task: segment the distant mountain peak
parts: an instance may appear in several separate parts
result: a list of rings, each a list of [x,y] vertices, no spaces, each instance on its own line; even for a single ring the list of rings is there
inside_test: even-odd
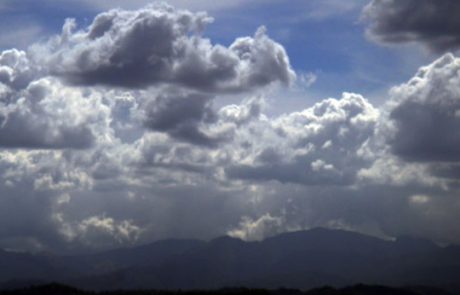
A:
[[[460,247],[442,248],[427,240],[405,237],[401,237],[393,242],[355,232],[325,228],[312,228],[312,229],[285,233],[256,242],[248,242],[229,236],[222,236],[209,241],[168,239],[141,246],[108,251],[90,255],[60,256],[32,255],[17,253],[0,252],[0,284],[12,280],[27,282],[38,280],[45,282],[55,281],[95,290],[108,289],[213,289],[228,286],[240,286],[275,289],[281,287],[306,289],[328,285],[335,287],[340,287],[357,283],[404,285],[456,286],[460,280]]]

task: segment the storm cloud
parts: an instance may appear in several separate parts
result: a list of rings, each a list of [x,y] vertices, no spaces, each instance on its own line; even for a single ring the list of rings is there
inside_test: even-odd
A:
[[[61,34],[42,46],[35,46],[35,58],[46,67],[52,75],[63,77],[68,82],[75,85],[102,85],[132,88],[146,87],[162,83],[180,85],[196,90],[207,91],[244,91],[277,82],[289,84],[295,77],[284,48],[266,35],[264,28],[259,28],[253,37],[238,38],[228,47],[212,44],[210,40],[201,36],[203,29],[214,20],[205,13],[194,13],[182,10],[177,10],[165,4],[153,4],[137,11],[113,10],[97,15],[92,23],[85,29],[77,30],[75,20],[68,19]]]
[[[216,120],[216,114],[211,105],[211,97],[200,94],[191,94],[176,93],[172,92],[158,97],[147,106],[145,123],[147,127],[160,132],[166,132],[173,137],[198,145],[209,146],[213,146],[219,142],[219,137],[213,137],[204,133],[200,128],[201,124],[211,123]]]
[[[363,13],[364,18],[370,23],[367,33],[369,37],[383,43],[396,43],[419,42],[423,44],[432,51],[439,52],[459,49],[460,43],[460,20],[457,18],[460,13],[460,3],[455,0],[373,0],[364,8]]]

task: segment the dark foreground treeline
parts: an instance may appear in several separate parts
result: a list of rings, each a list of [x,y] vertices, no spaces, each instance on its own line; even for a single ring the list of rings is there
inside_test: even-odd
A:
[[[216,290],[181,290],[173,291],[151,290],[125,290],[97,292],[80,290],[75,288],[59,284],[46,284],[48,285],[34,286],[20,289],[0,291],[0,295],[93,295],[456,295],[440,289],[428,287],[418,287],[396,288],[380,286],[357,285],[349,287],[338,289],[330,287],[326,287],[318,288],[307,291],[302,291],[295,289],[279,289],[275,290],[261,289],[235,288],[227,288]]]

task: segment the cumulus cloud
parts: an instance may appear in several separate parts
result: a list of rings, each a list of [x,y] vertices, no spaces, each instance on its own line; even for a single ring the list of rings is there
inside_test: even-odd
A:
[[[241,180],[249,182],[274,180],[284,183],[294,183],[306,185],[353,185],[357,171],[371,164],[358,151],[373,134],[380,113],[366,99],[357,94],[345,93],[340,100],[327,99],[301,112],[290,113],[274,118],[269,118],[262,112],[264,103],[263,99],[251,99],[239,105],[224,106],[212,115],[216,117],[206,122],[201,118],[203,114],[196,116],[190,111],[188,116],[167,116],[167,126],[176,127],[183,119],[188,128],[183,130],[189,132],[191,127],[201,129],[214,136],[227,135],[220,143],[219,149],[202,151],[199,146],[184,144],[169,148],[171,139],[181,139],[170,135],[169,139],[158,135],[144,136],[141,147],[142,160],[157,167],[180,167],[193,171],[207,174],[218,180]],[[194,141],[183,141],[195,145]],[[159,120],[162,116],[152,116]],[[186,105],[192,102],[182,102]],[[194,121],[190,122],[190,115]]]
[[[273,120],[263,119],[253,123],[245,132],[240,132],[241,142],[240,150],[235,155],[231,165],[225,169],[227,176],[233,178],[251,180],[276,180],[287,183],[316,184],[352,184],[357,171],[367,164],[357,152],[373,133],[379,113],[366,99],[359,95],[349,93],[345,93],[341,99],[326,99],[305,110],[284,115]]]
[[[8,51],[2,53],[2,58],[12,53],[21,58],[12,62],[10,57],[9,62],[14,63],[11,67],[2,65],[3,75],[0,85],[0,146],[11,148],[75,148],[79,149],[89,147],[93,144],[94,136],[90,128],[86,125],[85,116],[72,107],[81,107],[80,111],[84,111],[86,103],[66,102],[65,100],[76,96],[66,91],[61,89],[58,81],[47,79],[42,79],[30,81],[26,65],[22,65],[27,61],[23,52]]]
[[[201,32],[212,19],[205,14],[179,10],[166,5],[153,5],[136,11],[112,10],[97,16],[88,28],[77,30],[73,20],[66,21],[61,35],[53,37],[47,42],[33,45],[27,52],[11,49],[0,54],[0,77],[1,111],[0,146],[8,149],[0,152],[1,172],[0,192],[15,197],[2,199],[2,224],[12,221],[16,225],[0,232],[0,245],[11,244],[13,235],[18,246],[54,249],[60,251],[84,247],[109,247],[117,243],[132,243],[146,230],[144,240],[201,232],[205,223],[209,224],[202,237],[208,238],[225,232],[228,222],[239,220],[239,201],[228,207],[226,222],[222,220],[222,213],[215,215],[214,209],[222,205],[221,199],[212,197],[226,194],[217,186],[210,198],[203,198],[203,191],[212,192],[213,181],[204,184],[200,175],[208,174],[215,180],[219,170],[212,167],[220,152],[215,150],[210,154],[202,147],[214,147],[230,140],[238,128],[258,117],[261,111],[260,99],[249,99],[240,105],[228,105],[219,109],[212,106],[216,96],[222,93],[249,91],[277,82],[288,84],[295,78],[284,48],[267,36],[263,27],[252,37],[239,38],[227,48],[202,37]],[[177,224],[161,212],[194,208],[187,216],[189,227],[178,231]],[[196,208],[180,196],[191,192],[188,186],[201,187],[195,194]],[[18,209],[16,216],[27,215],[30,227],[5,212],[13,207]],[[212,222],[191,222],[204,211]],[[42,197],[40,210],[30,213],[36,201],[33,196]],[[155,218],[150,218],[153,206],[159,209]],[[168,202],[164,202],[162,195],[171,195]],[[142,207],[151,208],[139,215]],[[101,84],[108,87],[92,87]]]
[[[232,229],[227,232],[227,235],[247,241],[257,241],[287,231],[285,221],[282,217],[273,217],[270,213],[266,213],[259,218],[255,220],[245,216],[240,222],[239,227]]]
[[[9,88],[10,91],[24,89],[37,75],[38,69],[30,62],[26,52],[15,49],[5,50],[6,51],[1,52],[0,57],[0,82],[3,88]]]
[[[366,20],[370,22],[370,26],[367,31],[368,36],[380,42],[391,43],[419,42],[423,44],[433,51],[457,50],[460,45],[460,21],[458,18],[460,11],[460,3],[455,0],[445,0],[441,1],[429,0],[373,0],[364,8],[363,15]]]
[[[110,217],[102,215],[100,216],[92,216],[84,219],[77,224],[61,224],[61,231],[65,236],[65,237],[71,241],[74,239],[82,239],[82,244],[89,244],[94,247],[113,247],[114,241],[115,243],[124,244],[135,243],[141,231],[141,229],[129,220],[125,220],[117,221]],[[59,214],[54,216],[58,222],[65,222]]]
[[[380,109],[380,116],[376,126],[374,134],[362,147],[358,152],[372,164],[368,167],[363,167],[358,173],[358,184],[363,185],[384,185],[402,188],[419,188],[413,195],[423,195],[428,191],[446,191],[454,193],[458,188],[459,135],[457,131],[460,122],[457,114],[459,107],[459,89],[460,81],[458,75],[460,62],[458,58],[449,53],[444,55],[427,66],[421,67],[415,75],[405,83],[394,87],[389,92],[389,99]]]
[[[154,101],[150,102],[146,109],[146,113],[145,125],[153,130],[167,133],[173,137],[196,144],[206,146],[213,146],[221,139],[218,137],[213,137],[200,130],[200,124],[210,124],[216,121],[216,114],[211,105],[211,97],[202,94],[192,93],[174,93],[174,91],[169,91],[169,93],[158,96]]]
[[[212,45],[210,40],[202,37],[201,33],[212,20],[206,13],[194,13],[184,10],[177,10],[165,4],[154,4],[135,11],[113,10],[99,14],[86,29],[77,30],[75,20],[67,20],[60,35],[52,38],[47,42],[33,45],[27,54],[17,50],[9,50],[2,53],[0,61],[1,94],[5,103],[3,114],[3,145],[7,147],[50,148],[87,148],[93,146],[94,134],[87,122],[80,120],[77,124],[53,121],[57,117],[47,112],[52,108],[43,108],[44,102],[53,101],[55,93],[33,86],[48,81],[59,81],[46,76],[52,75],[75,86],[91,86],[95,85],[118,86],[135,90],[153,85],[163,85],[153,99],[117,100],[111,114],[118,117],[111,122],[115,134],[123,140],[133,141],[142,135],[131,122],[142,123],[140,108],[144,108],[144,126],[154,131],[165,133],[174,138],[204,146],[213,147],[230,137],[232,130],[220,125],[212,130],[207,130],[206,126],[218,117],[212,106],[215,95],[225,92],[252,90],[277,82],[289,84],[295,77],[284,48],[266,35],[264,28],[260,28],[253,37],[238,38],[228,48],[220,45]],[[30,88],[34,88],[34,96],[27,92]],[[203,95],[203,91],[212,93]],[[137,91],[136,96],[143,97]],[[24,131],[13,135],[18,130]],[[64,116],[70,116],[60,112]]]
[[[460,70],[460,60],[451,54],[447,54],[426,67],[422,67],[410,81],[392,89],[391,93],[389,113],[388,140],[393,153],[409,161],[429,162],[434,161],[447,161],[454,162],[460,160],[460,78],[458,74]]]
[[[444,55],[430,64],[419,69],[415,76],[405,83],[390,89],[388,102],[381,108],[381,113],[374,136],[360,149],[360,153],[373,164],[369,167],[361,169],[358,173],[358,178],[361,183],[385,185],[400,187],[419,187],[414,195],[423,195],[428,191],[434,190],[436,194],[440,194],[436,190],[454,193],[458,190],[458,170],[460,136],[458,129],[460,122],[458,117],[460,90],[459,70],[460,62],[458,58],[449,53]]]
[[[62,77],[68,82],[75,85],[105,85],[131,88],[146,87],[162,83],[180,85],[196,90],[209,91],[238,91],[247,90],[277,82],[290,83],[295,77],[284,48],[267,36],[264,29],[260,28],[253,37],[238,38],[228,47],[211,44],[210,40],[202,37],[201,32],[213,19],[205,13],[194,13],[183,10],[177,10],[165,4],[153,4],[137,11],[112,10],[97,15],[92,23],[85,29],[77,30],[75,21],[69,19],[64,26],[62,33],[45,44],[35,46],[33,51],[38,62],[45,65],[51,74]]]
[[[206,94],[190,92],[178,91],[174,89],[167,89],[153,99],[147,99],[143,105],[144,119],[144,125],[149,129],[153,131],[165,133],[170,137],[180,141],[204,147],[215,148],[223,143],[231,141],[234,137],[237,129],[259,117],[264,101],[260,98],[252,98],[245,100],[241,105],[228,105],[218,109],[213,106],[214,97]]]

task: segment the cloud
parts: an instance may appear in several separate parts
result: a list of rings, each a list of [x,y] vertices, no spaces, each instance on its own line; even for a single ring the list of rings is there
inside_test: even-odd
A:
[[[15,49],[6,50],[0,53],[0,82],[4,90],[7,87],[12,89],[9,91],[24,89],[32,80],[38,76],[38,70],[29,60],[26,52]]]
[[[46,66],[51,74],[63,78],[69,83],[75,85],[102,85],[132,88],[143,88],[154,85],[163,84],[180,85],[194,90],[207,91],[242,91],[268,85],[274,82],[290,83],[295,77],[284,48],[267,36],[264,29],[260,28],[253,37],[238,38],[228,48],[220,45],[212,45],[210,40],[201,36],[203,29],[214,20],[205,13],[194,13],[183,10],[177,10],[165,4],[153,4],[137,11],[112,10],[97,15],[89,26],[82,30],[76,30],[76,21],[69,19],[65,24],[61,35],[51,39],[48,43],[36,46],[32,51],[37,62]]]
[[[371,167],[361,169],[358,174],[361,183],[387,185],[402,187],[419,187],[413,195],[425,195],[427,191],[435,190],[433,194],[439,194],[438,190],[455,194],[459,189],[458,176],[458,162],[460,158],[458,151],[460,147],[460,134],[458,130],[460,123],[458,115],[460,91],[460,81],[458,75],[460,63],[458,58],[449,53],[444,55],[426,66],[420,68],[416,74],[408,81],[391,89],[387,103],[380,108],[381,114],[374,135],[361,149],[360,153],[372,163]]]
[[[378,111],[365,99],[360,95],[345,93],[340,100],[332,99],[326,99],[303,111],[283,115],[273,120],[264,119],[254,123],[244,132],[240,132],[241,150],[235,156],[231,164],[225,170],[228,177],[249,180],[276,180],[286,183],[299,183],[307,185],[350,184],[354,182],[356,172],[366,165],[366,161],[356,152],[372,135],[379,115]]]
[[[117,221],[110,217],[103,216],[93,216],[86,218],[77,224],[66,224],[61,215],[58,214],[54,216],[58,222],[65,223],[61,225],[61,233],[64,234],[71,242],[75,239],[83,239],[79,242],[83,244],[89,244],[95,247],[113,247],[113,243],[126,244],[135,243],[141,233],[141,229],[129,220],[125,220]]]
[[[0,74],[4,86],[1,90],[6,100],[23,104],[20,109],[10,102],[3,118],[3,145],[8,147],[45,148],[88,148],[93,144],[94,138],[91,128],[83,121],[76,126],[54,126],[53,117],[40,108],[45,101],[52,101],[48,97],[28,111],[32,103],[43,98],[21,97],[30,83],[37,84],[39,79],[49,79],[49,74],[56,77],[55,81],[64,81],[73,86],[91,87],[97,85],[116,86],[135,90],[154,85],[161,87],[154,100],[144,99],[141,93],[135,93],[139,98],[134,100],[133,108],[124,112],[132,112],[130,119],[142,121],[139,114],[144,113],[144,125],[154,131],[166,133],[174,138],[204,146],[213,147],[231,136],[231,130],[207,130],[206,125],[217,118],[212,102],[217,94],[252,90],[277,82],[289,84],[295,77],[284,48],[266,35],[264,28],[260,28],[253,37],[239,38],[227,48],[220,45],[212,45],[210,41],[201,36],[202,29],[213,20],[205,13],[194,13],[183,10],[177,10],[165,4],[154,4],[135,11],[113,10],[99,14],[86,29],[75,31],[76,25],[73,20],[66,20],[61,36],[55,36],[47,42],[33,45],[27,53],[13,49],[2,53],[2,70]],[[132,124],[118,119],[112,122],[116,135],[126,140],[135,140],[134,135],[141,136]],[[20,129],[26,131],[12,137],[14,131]]]
[[[281,217],[274,217],[269,214],[271,213],[266,213],[256,220],[254,220],[248,217],[243,217],[239,225],[239,227],[232,229],[227,232],[227,235],[247,241],[259,241],[265,238],[288,231],[285,224],[285,220]],[[295,229],[289,229],[292,230],[297,230]]]
[[[46,78],[33,80],[36,73],[23,51],[9,50],[1,53],[0,58],[0,146],[10,148],[73,148],[80,149],[90,147],[94,141],[94,134],[86,124],[85,117],[90,116],[79,114],[88,107],[88,103],[81,99],[77,102],[66,102],[65,99],[76,98],[75,94],[68,90],[62,89],[58,81]]]
[[[213,138],[220,138],[219,148],[212,151],[200,149],[200,145],[192,146],[187,144],[169,148],[171,139],[176,139],[196,145],[196,141],[178,137],[171,133],[169,138],[154,135],[144,136],[141,147],[142,160],[156,167],[164,167],[189,169],[198,173],[205,173],[219,181],[240,180],[250,182],[262,182],[274,180],[284,183],[294,183],[306,185],[350,185],[354,183],[357,171],[371,164],[358,151],[373,134],[380,113],[365,99],[360,95],[345,93],[341,100],[329,99],[319,102],[312,107],[300,112],[289,113],[276,118],[268,118],[262,111],[264,102],[259,99],[249,100],[239,105],[225,106],[213,114],[213,120],[202,120],[203,113],[190,111],[186,117],[167,115],[168,120],[156,122],[156,129],[162,124],[171,128],[180,128],[181,124],[185,124],[189,127],[176,132],[190,132],[191,128],[203,130]],[[161,115],[151,117],[161,121]],[[187,106],[191,101],[180,102]],[[190,96],[179,99],[190,99]],[[195,135],[195,131],[188,134]]]
[[[232,141],[236,131],[240,127],[259,117],[262,108],[263,100],[256,98],[247,99],[241,105],[228,105],[218,109],[213,106],[213,100],[216,98],[207,94],[184,91],[178,91],[174,89],[166,89],[153,99],[146,99],[143,106],[144,120],[144,125],[152,131],[161,132],[165,133],[172,138],[181,141],[204,147],[215,148],[224,143]]]
[[[370,24],[367,33],[369,37],[379,42],[388,43],[396,43],[418,42],[424,45],[433,51],[439,52],[453,50],[457,50],[460,45],[460,22],[458,18],[460,11],[460,3],[455,0],[445,0],[441,1],[425,0],[405,0],[401,1],[393,0],[373,0],[363,9],[363,16]]]
[[[451,54],[447,54],[425,67],[422,67],[415,76],[406,83],[393,88],[390,95],[389,119],[388,134],[388,142],[394,154],[408,161],[429,162],[443,161],[452,162],[460,160],[460,78],[458,74],[460,67],[460,60]]]
[[[194,144],[206,146],[214,146],[223,139],[218,136],[214,137],[203,132],[200,128],[201,124],[212,123],[217,120],[216,114],[211,105],[211,98],[207,95],[188,93],[178,93],[173,91],[159,96],[147,106],[146,113],[145,125],[153,130],[162,132],[166,132],[171,136]]]
[[[225,233],[248,240],[257,240],[285,231],[322,226],[353,230],[384,237],[393,237],[403,234],[417,235],[447,242],[458,242],[459,138],[459,59],[449,54],[420,69],[412,79],[392,89],[387,103],[378,107],[360,94],[346,92],[339,98],[318,99],[313,105],[274,116],[267,113],[274,98],[283,103],[282,89],[270,85],[291,83],[295,77],[284,48],[268,37],[263,27],[251,37],[239,37],[226,48],[203,37],[203,30],[212,20],[207,14],[179,10],[163,5],[155,5],[133,11],[115,10],[101,13],[86,27],[78,29],[73,21],[67,21],[61,34],[46,42],[34,45],[26,52],[15,49],[3,51],[0,57],[0,247],[68,252],[145,243],[164,238],[212,238]],[[315,79],[314,75],[300,75],[299,84],[304,92]]]
[[[11,196],[0,198],[0,224],[14,223],[13,227],[0,227],[0,245],[12,245],[15,240],[19,248],[33,247],[61,252],[112,247],[121,244],[143,243],[167,237],[211,238],[225,233],[245,217],[252,218],[234,228],[250,240],[297,227],[301,214],[279,212],[280,208],[291,206],[283,194],[295,191],[294,186],[304,193],[312,186],[352,186],[358,169],[371,165],[356,152],[372,134],[379,112],[363,96],[347,93],[340,99],[326,99],[305,110],[272,117],[266,116],[264,95],[269,95],[272,84],[289,84],[296,78],[284,48],[268,37],[263,26],[251,37],[240,37],[227,47],[216,45],[202,36],[204,28],[212,19],[204,13],[193,13],[162,5],[155,5],[134,11],[113,10],[99,14],[87,28],[77,29],[73,21],[67,21],[61,34],[44,43],[36,44],[26,52],[13,50],[2,53],[0,73],[3,124],[0,130],[0,145],[10,148],[0,150],[0,195]],[[222,103],[226,97],[242,97],[242,101],[234,104]],[[18,208],[13,217],[10,208]],[[20,216],[27,216],[27,222],[21,221]]]

